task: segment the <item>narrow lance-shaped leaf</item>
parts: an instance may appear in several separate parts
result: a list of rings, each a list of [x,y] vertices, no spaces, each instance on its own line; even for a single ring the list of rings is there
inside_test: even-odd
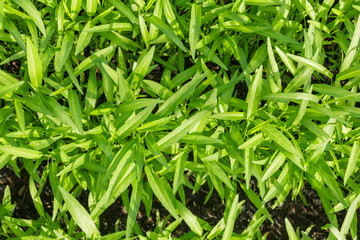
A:
[[[127,81],[123,76],[120,69],[118,67],[117,70],[117,76],[118,82],[119,94],[122,102],[129,100],[131,98],[130,87]]]
[[[27,38],[27,51],[28,71],[29,75],[32,86],[36,89],[42,85],[43,77],[42,66],[42,62],[41,60],[37,49],[33,43],[30,39],[31,38]]]
[[[283,153],[279,152],[270,165],[266,170],[261,180],[263,182],[265,181],[275,173],[283,164],[286,158],[286,157]]]
[[[346,183],[349,178],[354,171],[355,171],[357,162],[358,162],[359,154],[359,149],[358,142],[355,142],[352,148],[350,156],[346,170],[344,180],[344,185],[346,185]]]
[[[60,72],[65,63],[68,58],[73,45],[74,39],[74,31],[66,31],[63,40],[62,38],[62,43],[60,51],[55,53],[55,60],[54,65],[56,72]]]
[[[132,31],[133,27],[130,23],[109,23],[111,24],[107,24],[95,26],[89,29],[86,29],[87,32],[99,33],[103,32],[116,31]]]
[[[74,20],[75,17],[77,16],[81,9],[82,1],[83,0],[71,0],[70,13],[70,17]]]
[[[145,166],[145,172],[148,180],[150,184],[151,188],[156,196],[162,204],[175,219],[179,219],[179,217],[174,204],[176,203],[176,201],[175,197],[172,192],[171,189],[170,185],[162,178],[160,178],[153,172],[152,165],[149,165]]]
[[[203,163],[204,163],[211,173],[212,173],[224,183],[231,189],[233,189],[233,187],[230,180],[229,180],[228,176],[224,171],[219,165],[216,161],[208,161],[204,160],[207,158],[202,158]]]
[[[356,214],[356,209],[358,208],[358,204],[360,200],[360,195],[358,195],[354,201],[351,204],[348,210],[343,223],[340,230],[340,233],[344,236],[348,233],[351,223],[352,222],[354,217],[356,217],[355,212]]]
[[[75,55],[77,55],[82,51],[85,49],[85,48],[90,42],[92,38],[93,32],[88,32],[87,29],[90,29],[92,25],[91,26],[92,22],[90,20],[84,27],[78,38],[75,51]]]
[[[102,134],[93,134],[92,137],[102,150],[106,156],[107,156],[110,161],[112,161],[114,157],[112,152],[112,148],[107,138]]]
[[[20,102],[15,100],[14,102],[16,114],[19,125],[20,128],[23,133],[25,132],[25,120],[24,111]]]
[[[24,40],[16,26],[10,18],[4,18],[4,29],[6,29],[12,36],[24,51],[25,53],[26,51],[26,46]],[[4,63],[6,61],[5,59]]]
[[[358,46],[360,39],[360,14],[356,23],[356,24],[353,36],[349,47],[344,60],[340,68],[340,73],[349,68],[351,65],[357,52]]]
[[[181,125],[165,136],[157,142],[158,145],[161,150],[165,149],[169,147],[173,144],[175,143],[188,133],[190,129],[194,127],[194,125],[201,121],[205,116],[209,114],[209,110],[203,110],[190,118],[182,122]]]
[[[254,115],[256,112],[257,111],[262,89],[262,76],[263,66],[261,65],[259,69],[258,69],[253,82],[248,93],[247,100],[248,104],[247,113],[247,118],[248,120],[252,120],[254,117]]]
[[[260,144],[264,141],[264,138],[262,133],[258,133],[260,134],[257,134],[252,137],[248,140],[239,146],[238,149],[245,149],[255,147]]]
[[[317,71],[321,73],[330,78],[334,77],[333,76],[333,75],[330,71],[320,64],[312,60],[304,58],[305,57],[298,56],[291,54],[287,54],[288,56],[294,60],[307,66],[308,67],[312,68]]]
[[[320,98],[314,95],[307,93],[303,93],[298,92],[294,93],[274,93],[265,95],[263,99],[272,101],[277,102],[286,102],[298,100],[305,100],[315,102],[319,102],[320,100]]]
[[[207,73],[199,74],[199,73],[194,76],[192,80],[186,84],[174,94],[165,101],[156,113],[159,117],[162,117],[168,114],[182,101],[188,97],[191,92],[195,89],[204,78],[205,77]]]
[[[172,41],[181,49],[185,52],[187,52],[187,50],[186,48],[179,38],[171,28],[160,19],[157,17],[153,15],[150,17],[145,17],[145,20],[153,24],[154,25],[162,32]]]
[[[144,19],[142,15],[139,15],[139,22],[141,34],[144,41],[147,47],[148,47],[149,43],[149,33]]]
[[[137,24],[137,25],[139,24],[138,20],[135,16],[133,12],[121,1],[113,0],[109,0],[110,4],[114,6],[133,23]]]
[[[138,180],[136,178],[133,182],[132,186],[133,186],[128,212],[129,212],[127,219],[126,226],[126,238],[129,239],[134,226],[139,209],[141,201],[141,196],[143,189],[143,181],[142,179]]]
[[[268,125],[260,130],[264,133],[280,146],[282,148],[297,157],[291,158],[297,166],[304,170],[305,170],[303,164],[301,163],[301,159],[303,158],[301,154],[294,146],[290,141],[290,140],[283,135],[281,131],[280,131],[271,124],[268,124]]]
[[[70,112],[74,120],[74,122],[79,131],[81,132],[83,131],[82,122],[82,112],[80,104],[79,98],[76,92],[72,90],[69,90],[69,94],[68,96]]]
[[[290,72],[294,75],[295,75],[296,71],[296,69],[292,61],[281,49],[276,46],[275,45],[275,49],[278,54],[284,63],[287,67]]]
[[[298,238],[291,224],[287,218],[285,218],[286,229],[288,234],[289,239],[292,240],[298,240]]]
[[[254,156],[254,153],[253,148],[246,148],[245,151],[245,176],[246,188],[249,189],[250,185],[251,171],[252,167],[251,167]]]
[[[66,111],[65,110],[62,105],[59,104],[54,98],[50,97],[45,97],[47,98],[42,99],[43,102],[44,100],[51,111],[60,121],[73,128],[74,130],[79,131],[79,130],[75,124],[70,117],[68,112]]]
[[[194,214],[188,209],[187,209],[185,205],[179,201],[176,200],[176,205],[180,215],[193,232],[199,236],[202,236],[203,232],[203,230],[199,222]]]
[[[40,197],[37,189],[35,185],[33,177],[30,176],[29,179],[29,188],[31,197],[33,201],[35,207],[37,211],[41,217],[45,217],[45,213],[43,204]]]
[[[30,0],[14,0],[20,7],[24,9],[27,14],[33,18],[35,23],[43,35],[45,36],[47,35],[45,29],[44,22],[43,24],[42,18],[38,10],[37,9]]]
[[[272,47],[270,38],[267,38],[267,46],[268,54],[270,62],[272,73],[273,71],[274,78],[276,82],[278,87],[281,88],[281,80],[279,71],[278,66],[275,59]]]
[[[356,66],[351,67],[343,71],[336,75],[336,81],[339,81],[352,78],[359,76],[360,72],[360,65],[356,65]]]
[[[182,177],[183,179],[184,169],[185,163],[188,156],[186,152],[184,151],[177,155],[173,160],[176,160],[176,166],[174,178],[173,187],[173,192],[175,195],[181,183]]]
[[[141,60],[142,61],[138,62],[136,67],[133,73],[133,77],[132,80],[131,85],[133,89],[137,89],[140,81],[144,78],[147,72],[152,61],[155,49],[155,46],[153,46],[148,52]]]
[[[115,50],[115,46],[113,45],[110,46],[102,49],[98,51],[91,55],[80,63],[75,69],[74,72],[75,76],[77,76],[88,69],[95,65],[97,60],[101,59],[103,57],[105,58],[111,53]]]
[[[0,0],[0,30],[3,30],[3,23],[4,15],[3,11],[4,5],[4,0]]]
[[[135,116],[129,121],[128,121],[117,130],[116,134],[118,135],[118,139],[122,139],[126,137],[135,129],[140,126],[140,124],[144,122],[148,117],[151,113],[155,106],[155,104],[151,104]]]
[[[228,240],[232,239],[232,235],[235,222],[237,213],[237,209],[238,199],[239,198],[238,193],[234,198],[233,202],[232,202],[230,210],[227,218],[225,221],[225,230],[222,239],[224,240]]]
[[[340,202],[344,205],[346,205],[346,204],[344,200],[343,194],[341,190],[337,181],[336,180],[333,172],[325,160],[320,158],[314,167],[316,170],[318,174],[326,184],[331,191],[331,194]]]
[[[29,159],[36,159],[40,158],[43,154],[39,151],[34,150],[26,148],[16,147],[8,145],[0,145],[0,151],[5,152],[3,153],[11,154],[15,156],[24,158]]]
[[[97,0],[88,0],[86,1],[87,5],[86,4],[87,8],[86,8],[88,16],[92,16],[95,15],[95,14],[97,10]]]
[[[195,59],[195,52],[198,39],[200,31],[201,21],[201,5],[199,4],[194,3],[192,6],[191,13],[190,25],[189,30],[189,38],[190,48],[191,54],[193,59]]]
[[[65,202],[67,208],[75,222],[85,233],[87,237],[91,238],[94,237],[100,237],[100,233],[97,228],[94,222],[84,207],[79,203],[77,199],[60,186],[58,188],[60,191],[62,195]]]

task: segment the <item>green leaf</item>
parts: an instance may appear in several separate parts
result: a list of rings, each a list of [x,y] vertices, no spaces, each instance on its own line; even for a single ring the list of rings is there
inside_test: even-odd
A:
[[[210,160],[206,160],[205,156],[204,158],[203,156],[202,159],[203,162],[209,170],[211,172],[217,177],[231,189],[233,189],[233,186],[227,175],[221,167],[215,162],[217,161]]]
[[[132,191],[131,196],[126,224],[126,238],[130,238],[133,228],[133,227],[136,222],[136,217],[137,217],[141,201],[141,196],[143,189],[143,183],[141,178],[139,181],[135,179],[132,185],[133,187]]]
[[[75,55],[77,55],[87,47],[90,42],[92,38],[93,33],[92,32],[88,32],[87,29],[90,29],[92,24],[92,23],[90,20],[84,27],[81,32],[78,38],[75,51]]]
[[[355,170],[356,168],[357,163],[359,158],[359,149],[358,142],[355,142],[352,148],[348,163],[345,174],[344,179],[344,185],[346,185],[346,183]]]
[[[22,107],[21,103],[15,100],[14,99],[14,104],[17,118],[19,125],[20,128],[23,133],[25,132],[25,120],[24,111]]]
[[[354,201],[351,204],[348,210],[343,223],[341,227],[340,232],[343,236],[346,236],[349,230],[351,223],[352,222],[354,217],[356,217],[356,215],[355,214],[358,207],[358,204],[360,200],[360,195],[358,195]]]
[[[72,90],[69,90],[69,92],[68,96],[70,112],[74,120],[74,122],[79,132],[83,132],[82,119],[82,112],[80,104],[79,98],[76,92]]]
[[[41,217],[45,217],[44,205],[43,207],[43,205],[37,189],[35,185],[33,177],[30,176],[29,179],[29,188],[30,194],[31,196],[35,207],[40,216]]]
[[[323,159],[319,159],[316,164],[312,170],[312,172],[316,171],[326,184],[331,191],[331,194],[340,202],[344,205],[346,205],[344,199],[342,192],[334,176],[334,174],[328,165]]]
[[[72,128],[77,131],[79,131],[79,130],[75,124],[71,119],[68,113],[64,110],[63,106],[58,103],[54,98],[50,97],[44,97],[44,101],[51,111],[59,120]]]
[[[84,29],[84,31],[89,32],[95,33],[99,33],[113,31],[132,31],[133,29],[132,25],[129,23],[110,23],[112,24],[108,24],[100,25],[89,28]]]
[[[10,18],[4,18],[4,29],[6,29],[12,36],[20,46],[23,50],[25,53],[26,51],[26,46],[24,40],[16,26]],[[2,62],[2,65],[5,61],[6,62],[6,60]]]
[[[102,57],[106,57],[115,50],[115,46],[113,45],[110,46],[102,49],[96,52],[81,62],[74,70],[75,76],[77,76],[81,73],[92,67],[96,64],[95,61],[102,58]]]
[[[225,221],[225,231],[224,231],[222,239],[224,240],[228,240],[232,239],[232,235],[235,222],[237,214],[237,210],[238,198],[239,198],[238,193],[234,198],[228,215],[226,220]]]
[[[275,49],[278,54],[290,72],[294,75],[295,75],[296,71],[296,69],[292,61],[281,49],[276,46],[275,45]]]
[[[299,56],[298,56],[291,54],[287,54],[288,56],[294,60],[307,66],[308,67],[312,68],[317,71],[321,73],[330,78],[334,77],[333,76],[333,75],[330,71],[320,64],[316,62],[306,58]]]
[[[193,59],[195,59],[195,52],[198,39],[200,31],[201,23],[201,11],[202,13],[201,5],[195,3],[195,4],[192,5],[191,14],[190,24],[189,29],[189,37],[190,51]]]
[[[286,157],[283,153],[279,152],[273,160],[269,166],[266,170],[264,174],[261,179],[261,182],[264,182],[269,178],[275,174],[283,164],[286,158]]]
[[[130,101],[126,102],[117,106],[116,111],[116,113],[131,112],[138,109],[141,109],[150,105],[159,104],[157,103],[161,103],[165,102],[162,100],[147,98],[140,98]]]
[[[65,63],[68,58],[73,45],[74,39],[74,31],[66,31],[64,37],[62,40],[61,48],[60,51],[56,52],[55,54],[55,58],[54,65],[56,72],[60,72]]]
[[[287,218],[285,218],[285,222],[286,228],[288,234],[289,240],[298,240],[298,238],[291,224]]]
[[[147,47],[149,46],[149,33],[144,19],[142,15],[139,15],[139,22],[141,34],[144,41]]]
[[[152,17],[145,17],[145,20],[153,24],[154,25],[162,32],[172,41],[181,49],[185,52],[189,51],[185,48],[185,46],[184,45],[179,38],[171,28],[160,19],[154,15],[150,16]]]
[[[239,146],[238,149],[244,149],[251,148],[255,147],[260,144],[264,141],[264,138],[262,133],[258,133],[260,134],[257,134],[252,137],[248,140]]]
[[[86,9],[88,16],[94,16],[97,11],[97,0],[87,0],[86,3]]]
[[[143,80],[143,84],[144,82],[145,84],[144,88],[148,87],[150,90],[160,97],[160,99],[167,99],[171,97],[171,96],[175,94],[167,88],[162,85],[159,83],[149,80]]]
[[[209,110],[204,110],[199,112],[190,118],[183,121],[180,126],[179,126],[171,132],[169,133],[158,141],[157,144],[158,145],[160,150],[166,149],[167,148],[178,141],[183,137],[198,123],[209,114]]]
[[[314,123],[310,120],[306,119],[302,119],[301,121],[302,125],[303,125],[320,138],[324,141],[326,141],[330,139],[330,136],[325,132],[316,124]]]
[[[156,105],[152,104],[147,107],[135,116],[129,120],[123,125],[118,129],[117,129],[116,133],[118,140],[120,140],[126,137],[130,134],[132,133],[132,131],[139,127],[148,117],[151,113],[155,106]]]
[[[31,38],[27,38],[27,52],[28,70],[31,83],[34,88],[37,89],[42,85],[43,77],[42,62],[41,60],[37,49],[33,43],[30,39]]]
[[[153,170],[152,165],[148,165],[146,166],[145,167],[145,172],[148,180],[150,184],[151,188],[156,196],[162,204],[175,219],[180,219],[175,206],[177,200],[176,200],[174,195],[173,194],[170,186],[163,177],[160,178],[155,174]]]
[[[105,137],[103,134],[92,134],[91,136],[100,147],[105,154],[108,158],[111,162],[112,161],[114,157],[112,152],[112,148],[109,142]]]
[[[249,93],[248,91],[247,99],[246,99],[248,104],[247,113],[247,120],[251,120],[254,119],[254,115],[257,111],[260,100],[262,89],[262,77],[263,67],[262,64],[255,75],[255,78],[252,84],[251,85]]]
[[[153,46],[141,60],[142,61],[138,62],[136,67],[132,75],[133,75],[131,83],[131,85],[133,89],[137,89],[140,81],[144,78],[148,71],[150,65],[152,61],[155,49],[155,46]]]
[[[223,120],[231,120],[235,121],[242,120],[246,118],[244,113],[242,112],[225,112],[221,113],[212,114],[210,118]]]
[[[122,1],[110,0],[108,1],[114,6],[124,15],[128,18],[131,22],[136,24],[139,25],[139,21],[138,20],[133,13]]]
[[[201,74],[201,76],[198,72],[193,78],[191,81],[186,84],[173,95],[165,101],[156,113],[157,116],[162,117],[167,115],[171,112],[172,112],[175,107],[181,102],[188,97],[190,93],[194,90],[205,77],[208,74],[206,73]]]
[[[305,170],[303,165],[301,161],[303,159],[302,155],[294,146],[289,140],[289,139],[284,136],[276,127],[271,124],[270,123],[266,125],[266,127],[261,128],[261,131],[265,134],[279,146],[295,156],[297,157],[290,159],[300,168],[304,170]]]
[[[4,0],[0,0],[0,30],[3,30],[3,23],[4,15],[3,11],[4,7]]]
[[[9,85],[4,86],[0,86],[0,98],[2,98],[9,93],[11,93],[16,89],[23,84],[25,83],[23,81],[19,81],[19,82]]]
[[[100,237],[100,233],[95,224],[93,220],[85,209],[77,200],[77,199],[60,186],[58,188],[60,191],[65,202],[67,208],[75,222],[85,233],[87,237],[91,238],[94,237]]]
[[[340,73],[348,69],[351,65],[357,52],[357,48],[360,40],[360,17],[358,17],[355,28],[350,45],[346,53],[345,59],[343,61],[340,68]]]
[[[173,186],[173,194],[177,194],[176,193],[181,184],[184,173],[184,168],[186,160],[188,156],[189,155],[185,152],[182,152],[176,156],[172,159],[172,161],[176,161],[176,165],[174,177]]]
[[[42,20],[42,18],[38,10],[37,9],[30,0],[13,0],[22,8],[23,8],[28,15],[33,18],[33,20],[43,35],[45,36],[47,35],[46,32],[44,24]]]
[[[8,145],[0,145],[0,151],[5,152],[3,153],[11,154],[17,157],[20,157],[28,159],[37,159],[43,156],[43,154],[39,151],[34,150],[26,148],[16,147]]]
[[[74,20],[76,16],[77,16],[81,9],[82,1],[83,0],[71,0],[70,11],[70,18],[71,16],[72,20]]]
[[[320,98],[314,95],[307,93],[300,93],[296,92],[298,93],[276,93],[268,94],[263,97],[263,99],[272,101],[277,102],[286,102],[300,100],[305,100],[309,101],[318,102],[320,101]]]
[[[351,67],[341,72],[336,75],[336,81],[340,81],[353,78],[356,77],[358,77],[360,73],[360,65],[356,65],[356,66]]]
[[[313,84],[313,90],[327,95],[339,98],[352,97],[356,98],[360,101],[360,97],[356,96],[358,95],[353,93],[349,91],[348,91],[341,87],[337,86],[333,86],[325,84]]]
[[[195,215],[180,202],[176,200],[176,205],[179,212],[179,215],[183,218],[186,223],[195,234],[199,236],[202,236],[203,232],[203,230],[200,224]]]

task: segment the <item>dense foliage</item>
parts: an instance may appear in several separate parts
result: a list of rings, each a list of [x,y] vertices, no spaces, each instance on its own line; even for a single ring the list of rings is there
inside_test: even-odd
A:
[[[356,212],[360,201],[359,164],[360,110],[359,77],[360,1],[308,0],[237,0],[233,2],[208,0],[189,1],[177,0],[86,0],[0,0],[0,169],[11,168],[19,177],[23,168],[30,175],[28,187],[35,207],[39,215],[38,219],[20,219],[12,216],[16,203],[12,201],[9,185],[5,189],[0,208],[1,234],[4,238],[34,236],[61,239],[101,238],[106,239],[131,238],[168,239],[179,224],[184,221],[190,230],[179,239],[266,239],[266,234],[258,230],[265,220],[274,221],[265,204],[272,200],[274,208],[283,203],[289,194],[298,201],[306,201],[302,194],[303,184],[309,184],[318,194],[328,219],[329,239],[343,239],[347,236],[358,236]],[[210,188],[207,200],[216,192],[225,205],[224,215],[215,227],[197,216],[186,207],[186,188],[196,192],[205,184]],[[126,228],[103,237],[100,233],[99,216],[120,197],[127,210]],[[144,206],[149,217],[154,199],[158,200],[170,215],[159,217],[158,227],[154,231],[143,232],[136,221],[140,205]],[[257,209],[247,228],[240,233],[233,232],[234,223],[241,212],[243,201],[239,201],[239,190],[244,192]],[[311,229],[298,229],[285,219],[289,239],[309,239]],[[44,208],[40,195],[47,181],[51,186],[53,201],[51,212]],[[335,212],[347,210],[346,218],[340,226]],[[86,208],[78,199],[84,190],[88,195]],[[250,181],[255,181],[257,188],[250,187]]]

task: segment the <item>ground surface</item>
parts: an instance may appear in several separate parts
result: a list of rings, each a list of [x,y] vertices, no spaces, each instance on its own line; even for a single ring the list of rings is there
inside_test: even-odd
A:
[[[307,183],[302,191],[307,202],[308,206],[303,203],[300,198],[292,202],[290,193],[284,204],[272,209],[270,204],[266,205],[274,221],[273,225],[266,219],[260,230],[263,234],[268,233],[268,239],[288,239],[286,231],[284,219],[288,218],[296,230],[299,227],[304,232],[309,226],[314,225],[309,235],[313,239],[327,239],[328,231],[320,228],[329,222],[317,193]],[[4,168],[0,170],[0,201],[2,198],[6,185],[10,185],[12,202],[16,202],[16,206],[13,217],[27,219],[37,219],[39,216],[33,204],[28,187],[28,181],[29,175],[25,170],[21,171],[21,178],[18,178],[14,173],[11,168]],[[207,203],[203,204],[209,192],[208,185],[203,185],[197,193],[193,194],[191,189],[185,189],[187,205],[190,211],[214,227],[223,216],[225,207],[215,190]],[[102,234],[115,233],[116,223],[119,230],[126,230],[126,222],[127,212],[120,198],[116,202],[109,207],[100,217],[100,230]],[[146,215],[145,207],[141,205],[137,220],[137,222],[143,232],[154,230],[156,226],[156,211],[159,211],[162,219],[164,219],[168,213],[157,200],[153,204],[150,219]],[[256,211],[256,208],[241,189],[238,189],[240,200],[245,200],[239,217],[236,221],[234,228],[234,232],[241,233],[248,225],[253,215]],[[46,210],[51,216],[52,210],[53,195],[50,185],[47,181],[44,187],[41,197]],[[190,230],[184,223],[181,223],[172,234],[175,237],[181,236]],[[83,191],[79,200],[86,209],[88,196],[86,191]],[[337,213],[339,224],[341,225],[347,212],[345,210]],[[251,186],[254,191],[258,191],[255,182],[252,182]],[[360,210],[356,214],[360,217]],[[357,228],[360,229],[360,223]]]

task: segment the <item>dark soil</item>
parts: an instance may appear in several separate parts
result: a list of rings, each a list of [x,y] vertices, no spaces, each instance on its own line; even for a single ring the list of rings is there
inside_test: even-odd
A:
[[[326,239],[328,235],[329,231],[320,228],[329,222],[316,191],[312,189],[310,185],[306,184],[302,191],[308,205],[307,207],[299,198],[295,201],[291,201],[291,192],[284,203],[274,209],[271,208],[273,202],[267,204],[266,206],[274,221],[272,225],[269,220],[265,220],[260,229],[263,234],[267,234],[269,239],[288,239],[285,226],[285,218],[289,219],[295,229],[299,227],[301,231],[305,231],[310,225],[314,225],[309,235],[313,239]],[[0,172],[0,200],[2,200],[5,187],[9,185],[11,192],[12,202],[17,204],[13,214],[14,218],[37,219],[39,216],[33,204],[28,187],[28,182],[29,176],[25,169],[20,172],[21,178],[18,178],[14,173],[11,168],[3,168]],[[198,192],[192,195],[192,190],[185,187],[185,191],[187,204],[186,205],[189,210],[198,217],[208,222],[211,226],[215,226],[223,216],[225,208],[225,204],[221,200],[215,190],[208,202],[203,204],[209,192],[209,188],[205,183]],[[126,224],[127,213],[120,196],[100,217],[100,230],[103,235],[115,232],[115,227],[119,230],[126,230]],[[137,222],[142,232],[153,231],[156,226],[156,211],[159,211],[161,219],[165,219],[168,213],[161,205],[155,197],[149,219],[146,214],[145,208],[142,203],[137,218]],[[245,230],[257,209],[251,202],[240,187],[238,191],[241,200],[245,200],[238,218],[235,223],[234,232],[239,234]],[[53,196],[50,185],[47,181],[41,194],[41,198],[46,211],[50,216],[52,213]],[[183,222],[173,232],[173,237],[178,237],[190,231],[186,224]],[[77,200],[88,210],[87,202],[88,193],[84,190]],[[337,213],[339,223],[340,227],[346,215],[346,210]],[[257,194],[258,192],[255,181],[252,180],[251,187]],[[360,211],[356,213],[360,218]],[[169,223],[174,219],[170,218]]]

